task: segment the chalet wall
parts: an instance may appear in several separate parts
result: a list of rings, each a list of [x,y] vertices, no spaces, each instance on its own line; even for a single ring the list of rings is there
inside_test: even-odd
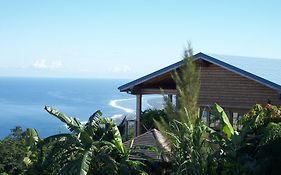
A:
[[[281,105],[281,100],[277,91],[274,90],[259,83],[244,77],[220,67],[213,64],[211,64],[206,67],[201,67],[201,86],[199,98],[199,106],[209,106],[215,103],[217,103],[226,108],[233,109],[247,109],[251,108],[254,104],[259,103],[265,105],[269,101],[275,105]]]

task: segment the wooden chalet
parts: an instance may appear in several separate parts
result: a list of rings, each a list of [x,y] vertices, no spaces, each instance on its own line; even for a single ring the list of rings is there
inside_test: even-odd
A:
[[[232,121],[251,108],[254,104],[259,103],[264,105],[268,103],[276,105],[281,105],[281,59],[254,58],[248,57],[213,55],[208,55],[203,53],[194,54],[194,61],[199,68],[201,84],[198,102],[200,109],[209,109],[215,102],[222,106],[229,115]],[[139,135],[140,131],[140,117],[142,106],[142,96],[149,94],[162,94],[161,89],[163,89],[165,94],[172,96],[177,94],[176,86],[171,76],[171,72],[178,69],[183,65],[183,61],[178,62],[140,78],[119,87],[118,89],[122,92],[126,92],[136,96],[136,135]]]

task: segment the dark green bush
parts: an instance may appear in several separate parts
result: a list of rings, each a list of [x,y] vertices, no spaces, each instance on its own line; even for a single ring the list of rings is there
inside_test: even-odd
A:
[[[246,113],[240,121],[241,124],[244,125],[248,123],[254,118],[255,118],[255,122],[254,123],[253,128],[258,129],[258,128],[266,126],[267,124],[271,122],[275,122],[276,123],[281,122],[281,106],[276,106],[269,104],[268,104],[264,107],[263,107],[259,104],[257,104],[252,107],[252,109],[247,113]]]
[[[280,120],[281,108],[269,104],[263,107],[257,103],[240,121],[243,126],[239,133],[235,131],[226,138],[220,133],[214,133],[210,135],[215,139],[211,141],[212,144],[216,144],[220,147],[214,151],[212,157],[212,166],[215,170],[215,174],[261,174],[259,175],[268,174],[280,174],[281,156],[281,125]],[[227,127],[232,128],[229,122]],[[217,113],[217,115],[221,115],[223,113]]]
[[[18,175],[18,174],[22,174],[26,171],[27,167],[24,163],[23,160],[28,150],[24,140],[23,137],[23,132],[21,127],[18,126],[13,129],[11,129],[11,134],[0,141],[0,173],[5,173],[13,175],[13,174]]]
[[[167,119],[167,114],[163,111],[165,110],[155,109],[146,109],[148,110],[144,110],[141,114],[140,122],[141,124],[141,133],[143,133],[150,130],[154,128],[157,128],[154,121],[158,121],[158,122],[162,119],[166,121]]]

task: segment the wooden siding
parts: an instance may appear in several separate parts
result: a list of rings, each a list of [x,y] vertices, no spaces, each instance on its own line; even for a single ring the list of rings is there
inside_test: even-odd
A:
[[[202,64],[202,62],[196,62],[197,66],[200,67],[200,73],[201,85],[198,103],[199,107],[211,106],[215,103],[219,104],[226,109],[230,111],[240,112],[244,112],[251,108],[254,104],[258,103],[264,105],[270,101],[272,105],[281,105],[280,94],[275,90],[253,80],[247,78],[218,66],[210,63],[206,64]],[[175,88],[175,84],[171,77],[171,72],[168,72],[143,83],[133,88],[132,94],[161,94],[160,88],[167,89],[167,92],[171,94],[176,94]]]
[[[213,64],[211,64],[208,66],[201,67],[201,73],[200,77],[201,81],[201,86],[199,98],[199,106],[208,106],[217,103],[226,108],[235,110],[236,109],[247,109],[251,108],[254,104],[259,103],[265,105],[269,101],[275,105],[281,105],[280,95],[277,91],[263,85],[259,83],[232,72],[220,67]]]

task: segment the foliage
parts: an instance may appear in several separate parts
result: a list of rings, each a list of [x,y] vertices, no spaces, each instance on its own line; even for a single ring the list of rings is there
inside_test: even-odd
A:
[[[219,118],[221,125],[221,131],[226,134],[227,138],[227,139],[231,139],[234,135],[234,130],[228,118],[228,117],[224,111],[222,107],[221,108],[218,104],[214,104],[212,111],[212,114],[216,116],[219,116]]]
[[[253,119],[254,118],[255,118],[255,122],[253,128],[258,129],[261,127],[266,126],[268,123],[273,122],[281,122],[281,106],[279,107],[269,104],[267,104],[264,108],[259,104],[255,104],[250,111],[244,115],[244,116],[240,121],[241,124],[243,125],[247,123]]]
[[[155,126],[155,122],[153,121],[158,121],[158,122],[162,119],[164,119],[167,123],[167,115],[164,110],[154,109],[148,109],[143,111],[142,110],[140,119],[141,127],[141,133],[143,133],[150,130],[154,128],[157,128],[157,126]]]
[[[199,92],[200,83],[199,78],[199,72],[196,68],[196,65],[193,63],[192,50],[189,45],[188,49],[185,53],[184,60],[183,58],[184,63],[180,70],[176,71],[172,74],[173,80],[175,81],[178,94],[178,100],[179,102],[177,107],[172,104],[168,98],[165,98],[166,104],[165,112],[167,113],[168,121],[162,120],[156,124],[162,133],[165,134],[171,148],[171,152],[170,154],[173,165],[173,174],[207,174],[207,157],[209,149],[206,145],[207,143],[207,139],[206,134],[207,128],[201,119],[198,114],[197,100]]]
[[[253,174],[280,174],[281,156],[281,149],[280,151],[281,143],[281,123],[276,123],[270,122],[266,127],[261,130],[261,134],[258,136],[262,136],[256,148],[255,152],[254,157],[256,161],[256,167]]]
[[[27,169],[28,164],[29,165],[30,161],[29,157],[30,157],[34,156],[30,150],[31,146],[32,147],[35,143],[36,145],[35,136],[38,140],[39,138],[35,129],[28,128],[27,130],[23,132],[21,127],[19,126],[18,126],[13,129],[11,129],[11,134],[0,141],[0,173],[15,174],[24,174]]]
[[[212,169],[213,174],[249,174],[249,173],[246,167],[253,159],[250,156],[246,150],[247,146],[248,146],[245,141],[246,136],[250,131],[248,126],[244,126],[240,133],[234,131],[233,127],[230,123],[226,114],[222,108],[217,104],[215,104],[212,109],[212,115],[213,115],[220,119],[221,127],[220,129],[221,133],[219,133],[210,129],[210,138],[211,138],[210,142],[214,147],[218,146],[218,148],[215,148],[210,157],[211,158],[210,165]]]
[[[280,149],[281,143],[281,123],[278,123],[279,114],[278,107],[270,105],[266,105],[264,108],[260,105],[256,104],[242,119],[240,123],[244,123],[242,129],[239,134],[237,131],[231,132],[229,131],[234,130],[228,120],[223,120],[226,116],[221,107],[214,105],[213,114],[217,116],[221,119],[221,128],[222,134],[211,132],[212,143],[216,144],[220,147],[212,154],[212,166],[217,174],[279,174],[281,159],[281,153]],[[275,124],[271,121],[277,122]],[[224,128],[230,128],[228,129],[222,129]]]
[[[44,139],[38,145],[38,157],[34,164],[30,169],[29,174],[38,174],[39,172],[42,174],[77,174],[81,175],[92,174],[138,174],[145,173],[139,169],[143,165],[139,162],[129,160],[129,155],[123,145],[121,136],[117,127],[111,119],[101,117],[102,113],[99,111],[95,112],[89,119],[87,123],[83,125],[75,118],[71,118],[56,110],[50,107],[45,107],[46,111],[48,112],[66,124],[71,132],[72,133],[54,135]]]
[[[253,148],[255,149],[250,150],[256,162],[255,170],[254,168],[253,174],[280,174],[281,154],[280,145],[281,147],[281,125],[280,121],[281,117],[281,107],[273,106],[275,105],[267,104],[264,108],[263,106],[256,104],[249,113],[245,114],[245,118],[251,118],[251,120],[240,121],[247,125],[250,125],[252,133],[251,132]]]
[[[121,136],[122,136],[122,139],[125,139],[125,135],[126,125],[126,115],[122,120],[117,127],[119,131]]]

